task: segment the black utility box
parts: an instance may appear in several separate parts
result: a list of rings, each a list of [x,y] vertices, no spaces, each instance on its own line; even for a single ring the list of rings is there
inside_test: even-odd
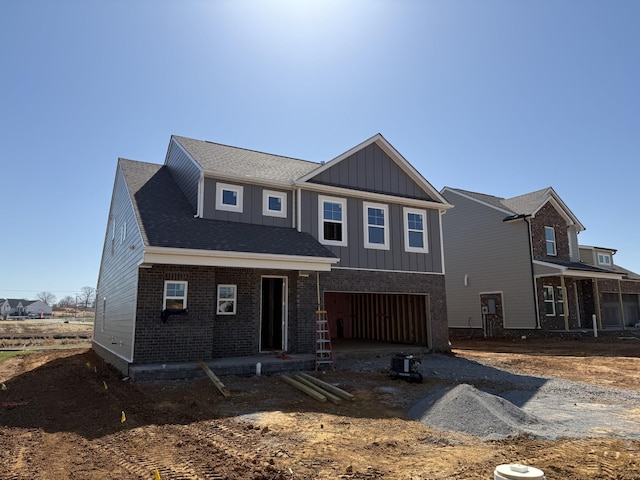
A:
[[[422,383],[423,377],[420,372],[421,364],[420,360],[412,355],[408,355],[400,353],[392,357],[391,362],[390,370],[389,374],[392,379],[396,379],[401,378],[411,382]]]

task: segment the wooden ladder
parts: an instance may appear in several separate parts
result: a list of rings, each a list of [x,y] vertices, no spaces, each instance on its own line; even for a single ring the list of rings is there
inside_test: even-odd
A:
[[[315,370],[317,371],[323,365],[328,365],[335,371],[328,321],[327,318],[327,312],[323,310],[316,310],[316,349]]]

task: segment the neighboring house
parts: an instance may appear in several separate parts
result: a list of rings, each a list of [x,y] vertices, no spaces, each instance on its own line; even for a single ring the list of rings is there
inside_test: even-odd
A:
[[[44,302],[40,300],[35,301],[28,301],[25,307],[25,311],[27,315],[32,314],[30,315],[43,316],[52,316],[52,308]]]
[[[10,315],[11,310],[11,306],[8,299],[0,299],[0,317],[4,318],[9,315]]]
[[[618,329],[633,325],[639,321],[638,314],[640,283],[634,274],[613,266],[612,251],[593,250],[589,261],[586,247],[579,247],[577,236],[585,228],[553,189],[549,188],[511,198],[504,198],[448,187],[440,190],[445,199],[456,207],[443,216],[449,327],[453,336],[458,333],[457,329],[477,329],[489,336],[505,334],[507,330],[568,330],[592,327],[592,315],[596,315],[598,328]]]
[[[96,315],[93,338],[95,351],[125,373],[132,365],[196,361],[269,352],[314,353],[316,309],[326,309],[333,338],[373,340],[423,345],[437,351],[449,350],[440,215],[452,206],[379,134],[328,162],[316,163],[172,135],[163,165],[121,159],[118,161],[97,288]]]

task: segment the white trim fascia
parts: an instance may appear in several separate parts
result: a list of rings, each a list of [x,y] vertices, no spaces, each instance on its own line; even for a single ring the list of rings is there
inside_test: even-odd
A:
[[[489,203],[473,197],[457,190],[451,187],[445,187],[441,190],[444,192],[445,190],[460,196],[467,199],[491,208],[498,211],[502,212],[508,215],[514,215],[514,212],[505,208],[503,209]]]
[[[332,264],[339,262],[339,258],[325,257],[317,257],[236,252],[187,249],[164,247],[145,247],[143,259],[141,264],[161,264],[184,265],[214,266],[248,268],[254,269],[259,268],[285,270],[297,270],[330,271]]]
[[[298,182],[304,183],[338,163],[370,145],[375,143],[408,175],[428,193],[438,200],[445,204],[447,203],[440,193],[393,147],[379,132],[377,134],[366,140],[326,163],[317,169],[300,178]]]
[[[559,273],[540,274],[534,275],[534,278],[540,278],[558,276],[585,277],[586,278],[611,279],[623,279],[624,275],[622,274],[600,272],[586,271],[574,270],[570,268],[538,260],[534,260],[533,263],[545,267],[557,269]]]
[[[384,203],[390,203],[421,208],[443,210],[447,210],[454,207],[451,203],[440,203],[426,200],[422,200],[387,194],[369,192],[342,187],[338,187],[319,184],[306,183],[296,182],[295,185],[299,188],[327,195],[362,199],[373,202]]]
[[[444,273],[438,272],[430,272],[412,271],[398,270],[376,269],[367,268],[347,267],[340,267],[336,266],[331,269],[334,270],[343,270],[366,271],[376,272],[395,273],[415,274],[426,275],[444,275]]]
[[[200,172],[202,177],[203,172],[203,168],[190,154],[180,143],[175,137],[176,136],[172,135],[170,141],[165,158],[164,165],[168,164],[167,163],[172,143],[178,146],[181,151],[186,155],[197,168]]]
[[[203,174],[204,177],[215,181],[232,182],[243,184],[248,184],[262,186],[269,188],[284,189],[290,189],[294,183],[293,181],[281,181],[264,179],[251,177],[223,174],[213,171],[204,171]]]

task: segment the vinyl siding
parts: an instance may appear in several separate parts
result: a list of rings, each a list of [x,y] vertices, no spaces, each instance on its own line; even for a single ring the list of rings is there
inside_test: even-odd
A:
[[[204,210],[203,217],[211,219],[247,223],[270,226],[287,227],[292,227],[293,198],[292,191],[283,190],[281,189],[250,184],[244,184],[227,181],[222,181],[224,184],[243,187],[243,208],[242,213],[220,210],[216,209],[216,186],[217,182],[214,178],[205,178],[204,185]],[[286,195],[286,217],[276,217],[263,215],[263,190],[275,191]]]
[[[102,256],[96,295],[96,314],[94,326],[94,342],[117,355],[131,361],[135,318],[138,265],[142,258],[143,250],[143,243],[126,185],[119,167],[116,176]],[[126,239],[121,243],[122,227],[126,221]],[[115,237],[112,241],[112,222],[115,222]],[[106,297],[106,310],[104,300]]]
[[[347,247],[326,245],[340,260],[336,267],[414,272],[443,273],[440,237],[439,210],[426,209],[426,222],[428,253],[405,252],[403,209],[402,203],[385,203],[388,207],[389,235],[389,250],[383,250],[364,248],[365,236],[363,199],[347,198]],[[302,191],[301,230],[309,233],[315,238],[319,238],[319,223],[318,192]]]
[[[527,225],[524,220],[504,222],[505,213],[474,201],[446,189],[442,195],[455,207],[443,214],[443,224],[445,252],[447,305],[449,327],[464,328],[482,328],[480,292],[503,292],[504,328],[536,328],[534,293]],[[467,286],[463,283],[467,274]]]
[[[580,255],[578,241],[578,234],[575,225],[571,225],[567,227],[567,231],[569,243],[570,253],[570,260],[574,262],[580,262]]]
[[[388,193],[393,195],[404,196],[428,200],[432,200],[430,196],[410,177],[377,145],[373,143],[362,149],[312,178],[309,183],[319,183],[368,191]]]
[[[184,193],[193,208],[195,213],[197,212],[198,196],[198,185],[201,173],[199,166],[172,140],[170,145],[169,152],[167,156],[166,164],[174,179]]]

